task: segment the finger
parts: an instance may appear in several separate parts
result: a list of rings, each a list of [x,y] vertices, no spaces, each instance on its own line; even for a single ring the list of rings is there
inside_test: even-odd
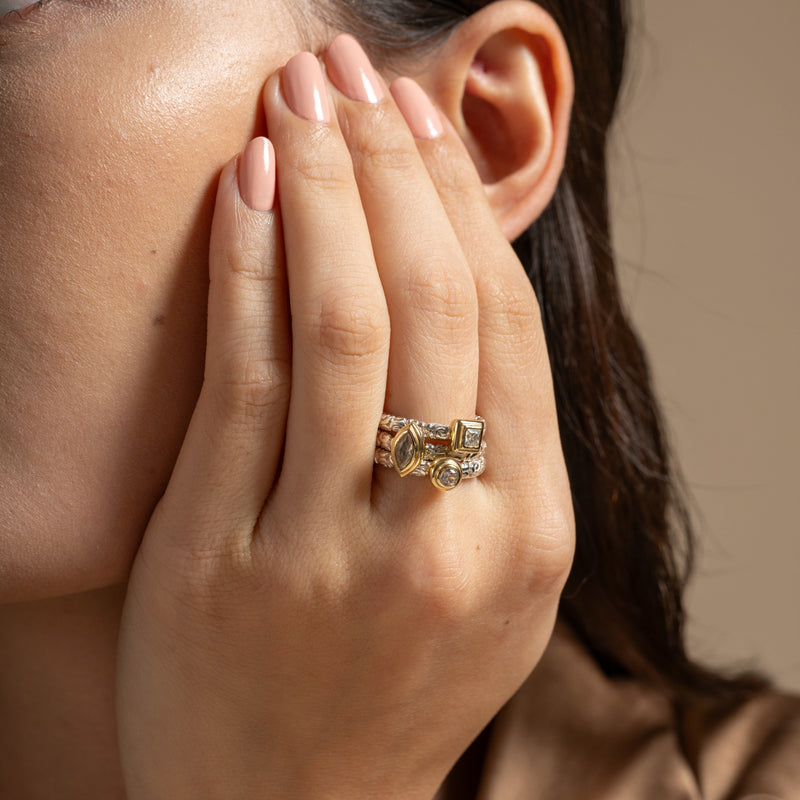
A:
[[[388,93],[384,96],[382,85],[357,41],[348,35],[339,35],[330,46],[325,57],[329,77],[338,90],[332,94],[350,154],[391,319],[391,344],[386,398],[387,410],[397,415],[448,424],[453,418],[474,415],[478,372],[477,303],[474,281],[458,240],[405,121]],[[433,117],[424,128],[424,135],[438,136],[442,126]]]
[[[417,137],[417,146],[464,252],[468,254],[478,296],[480,365],[476,408],[487,421],[487,436],[491,449],[487,455],[487,469],[484,479],[519,482],[520,453],[524,453],[536,464],[538,456],[552,451],[553,438],[558,436],[549,361],[537,302],[531,284],[513,250],[498,226],[473,162],[454,129],[443,118],[444,134],[436,138]],[[399,78],[392,86],[392,91],[402,111],[410,120],[417,114],[425,96],[420,87],[408,78]]]
[[[264,138],[251,141],[238,161],[232,161],[223,169],[219,183],[210,240],[208,322],[204,383],[164,501],[179,506],[188,530],[201,525],[213,531],[213,521],[225,522],[224,529],[253,528],[278,469],[289,394],[291,356],[280,222],[272,206],[275,182],[275,162],[271,144]]]
[[[335,118],[331,115],[325,81],[318,61],[311,53],[302,53],[289,61],[281,75],[268,80],[263,96],[268,128],[276,149],[292,321],[293,353],[292,389],[286,436],[286,452],[279,489],[295,502],[306,493],[324,491],[349,503],[354,495],[366,501],[370,495],[375,433],[382,409],[389,346],[389,319],[350,158]]]

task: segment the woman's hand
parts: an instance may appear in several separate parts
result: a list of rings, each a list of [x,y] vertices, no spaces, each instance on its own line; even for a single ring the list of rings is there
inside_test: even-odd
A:
[[[570,494],[560,446],[547,354],[535,298],[521,266],[496,225],[477,174],[459,139],[405,78],[388,90],[360,58],[351,39],[339,37],[326,54],[327,84],[313,55],[301,53],[264,87],[264,105],[278,175],[276,210],[255,210],[246,204],[270,205],[257,143],[222,171],[212,231],[206,378],[170,484],[148,527],[131,576],[124,614],[119,667],[120,742],[129,800],[199,798],[430,798],[455,760],[531,672],[549,639],[574,546]],[[376,431],[383,410],[435,423],[481,414],[487,422],[486,472],[451,492],[438,492],[425,478],[405,477],[373,464]]]

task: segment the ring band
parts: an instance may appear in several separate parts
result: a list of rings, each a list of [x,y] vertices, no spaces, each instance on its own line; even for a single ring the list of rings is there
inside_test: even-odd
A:
[[[482,474],[485,468],[485,459],[482,455],[474,458],[460,460],[454,459],[459,465],[462,473],[462,478],[468,478],[477,477]],[[424,461],[412,472],[407,474],[417,477],[430,476],[430,471],[433,464],[449,456],[443,455]],[[374,463],[389,468],[396,468],[390,452],[380,449],[376,449]]]
[[[486,444],[484,440],[485,421],[479,417],[472,419],[456,419],[449,425],[422,422],[417,420],[384,414],[381,418],[376,438],[375,463],[396,470],[401,477],[427,475],[435,487],[444,491],[452,490],[465,478],[478,477],[484,470]]]
[[[421,431],[423,438],[440,442],[450,442],[451,449],[454,453],[465,456],[479,452],[483,438],[485,427],[485,420],[479,416],[473,419],[456,419],[449,426],[435,423],[427,423],[412,419],[383,414],[380,421],[379,429],[391,433],[398,433],[412,422]]]

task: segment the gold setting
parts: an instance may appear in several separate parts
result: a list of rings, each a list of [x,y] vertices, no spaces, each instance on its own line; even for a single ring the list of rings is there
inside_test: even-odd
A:
[[[442,491],[449,491],[457,487],[464,479],[477,477],[483,473],[485,465],[485,421],[480,417],[465,419],[454,419],[449,426],[437,423],[430,423],[394,416],[384,413],[381,418],[376,438],[375,463],[395,470],[400,477],[427,475],[435,489]]]
[[[456,459],[447,457],[436,460],[432,465],[429,472],[429,476],[433,486],[442,491],[449,491],[457,487],[460,483],[463,477],[461,466]]]
[[[418,425],[413,422],[408,422],[393,438],[391,444],[391,455],[394,466],[400,477],[404,477],[412,473],[422,462],[425,451],[424,435]],[[411,448],[407,456],[404,451],[407,447]]]
[[[457,419],[452,422],[451,452],[455,455],[464,457],[463,456],[471,455],[480,452],[485,426],[485,422],[480,419]]]

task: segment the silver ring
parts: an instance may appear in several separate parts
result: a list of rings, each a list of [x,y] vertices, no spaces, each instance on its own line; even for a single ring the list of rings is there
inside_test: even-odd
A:
[[[479,417],[472,419],[456,419],[449,425],[438,424],[384,414],[381,418],[377,434],[374,460],[376,464],[395,469],[401,477],[427,475],[436,488],[446,491],[455,488],[463,479],[480,476],[485,468],[485,421]]]
[[[379,429],[391,433],[396,434],[413,422],[419,429],[424,439],[439,442],[449,442],[451,451],[455,454],[465,456],[475,454],[480,451],[485,429],[485,420],[479,416],[472,419],[456,419],[449,425],[434,423],[428,423],[412,419],[383,414],[379,424]]]

